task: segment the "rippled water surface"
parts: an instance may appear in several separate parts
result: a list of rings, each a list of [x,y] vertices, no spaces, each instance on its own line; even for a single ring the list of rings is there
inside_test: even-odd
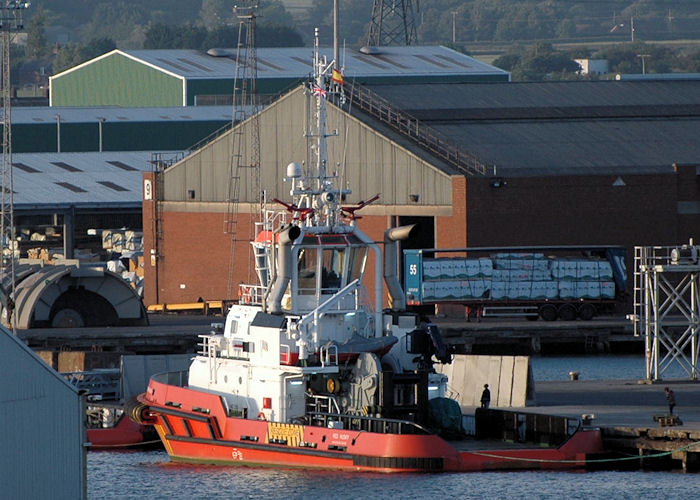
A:
[[[89,452],[88,457],[89,498],[207,499],[230,498],[253,499],[259,498],[280,499],[347,499],[370,498],[378,500],[472,498],[506,499],[513,498],[561,499],[586,499],[591,498],[632,499],[697,498],[700,491],[700,474],[685,474],[678,472],[514,472],[385,475],[362,473],[314,472],[306,471],[215,466],[191,466],[171,463],[164,451],[143,451],[139,452]]]
[[[684,474],[680,472],[612,471],[588,472],[509,472],[387,475],[359,473],[317,472],[258,468],[184,465],[171,462],[164,450],[126,452],[88,452],[88,498],[205,499],[356,499],[369,498],[379,500],[477,498],[506,499],[700,499],[700,474]],[[644,358],[639,356],[574,356],[551,358],[531,358],[535,380],[567,380],[569,371],[579,371],[581,380],[620,379],[644,378]],[[688,378],[681,369],[674,367],[666,373],[665,378]]]
[[[645,361],[643,356],[599,355],[601,356],[574,356],[552,357],[531,357],[531,364],[535,381],[569,380],[569,371],[579,372],[579,380],[603,380],[614,379],[637,380],[645,378]],[[679,364],[675,363],[670,365],[663,375],[663,379],[689,379],[688,375]]]

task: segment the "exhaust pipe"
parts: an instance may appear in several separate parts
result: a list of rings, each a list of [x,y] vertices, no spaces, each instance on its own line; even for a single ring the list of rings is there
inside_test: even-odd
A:
[[[392,299],[392,309],[398,311],[405,310],[406,306],[405,295],[398,278],[396,253],[397,249],[397,241],[405,240],[415,236],[417,229],[417,224],[387,229],[384,233],[384,279],[390,295]]]
[[[278,314],[282,312],[282,299],[285,292],[291,279],[292,269],[291,259],[292,261],[291,249],[292,243],[301,235],[301,229],[297,226],[292,225],[283,230],[279,233],[278,246],[278,263],[277,276],[272,286],[271,291],[267,299],[267,304],[268,312],[272,314]]]

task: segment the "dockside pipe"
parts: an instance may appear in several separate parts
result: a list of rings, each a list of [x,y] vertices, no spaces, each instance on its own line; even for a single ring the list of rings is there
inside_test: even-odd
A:
[[[292,271],[292,258],[291,251],[292,243],[300,236],[301,232],[300,227],[292,225],[283,230],[279,233],[278,246],[277,275],[267,299],[267,304],[268,312],[272,314],[278,314],[282,312],[282,299],[285,292],[291,279]]]
[[[397,242],[408,239],[414,236],[417,230],[417,224],[410,225],[387,229],[384,233],[384,279],[388,289],[389,293],[392,298],[392,309],[397,311],[406,309],[406,302],[404,293],[398,278],[397,267]]]

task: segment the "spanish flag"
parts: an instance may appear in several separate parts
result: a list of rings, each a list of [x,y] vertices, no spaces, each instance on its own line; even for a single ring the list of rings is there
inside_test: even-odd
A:
[[[343,85],[344,83],[344,78],[341,72],[338,70],[334,68],[332,71],[332,75],[331,80],[334,82],[340,84],[338,85]]]

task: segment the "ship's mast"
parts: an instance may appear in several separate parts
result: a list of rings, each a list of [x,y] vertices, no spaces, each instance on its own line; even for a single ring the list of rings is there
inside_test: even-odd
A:
[[[330,98],[337,98],[339,102],[343,102],[342,86],[333,82],[330,75],[336,66],[336,61],[329,62],[320,53],[318,27],[315,31],[313,64],[314,74],[307,91],[311,99],[312,114],[309,121],[310,128],[306,134],[308,139],[313,141],[309,149],[311,156],[309,163],[311,169],[305,177],[294,181],[291,193],[297,208],[312,210],[312,215],[303,219],[303,224],[311,231],[342,231],[345,225],[340,223],[340,195],[350,193],[350,190],[341,190],[336,186],[337,174],[328,172],[326,138],[337,135],[337,131],[327,133],[327,122],[326,101]]]

